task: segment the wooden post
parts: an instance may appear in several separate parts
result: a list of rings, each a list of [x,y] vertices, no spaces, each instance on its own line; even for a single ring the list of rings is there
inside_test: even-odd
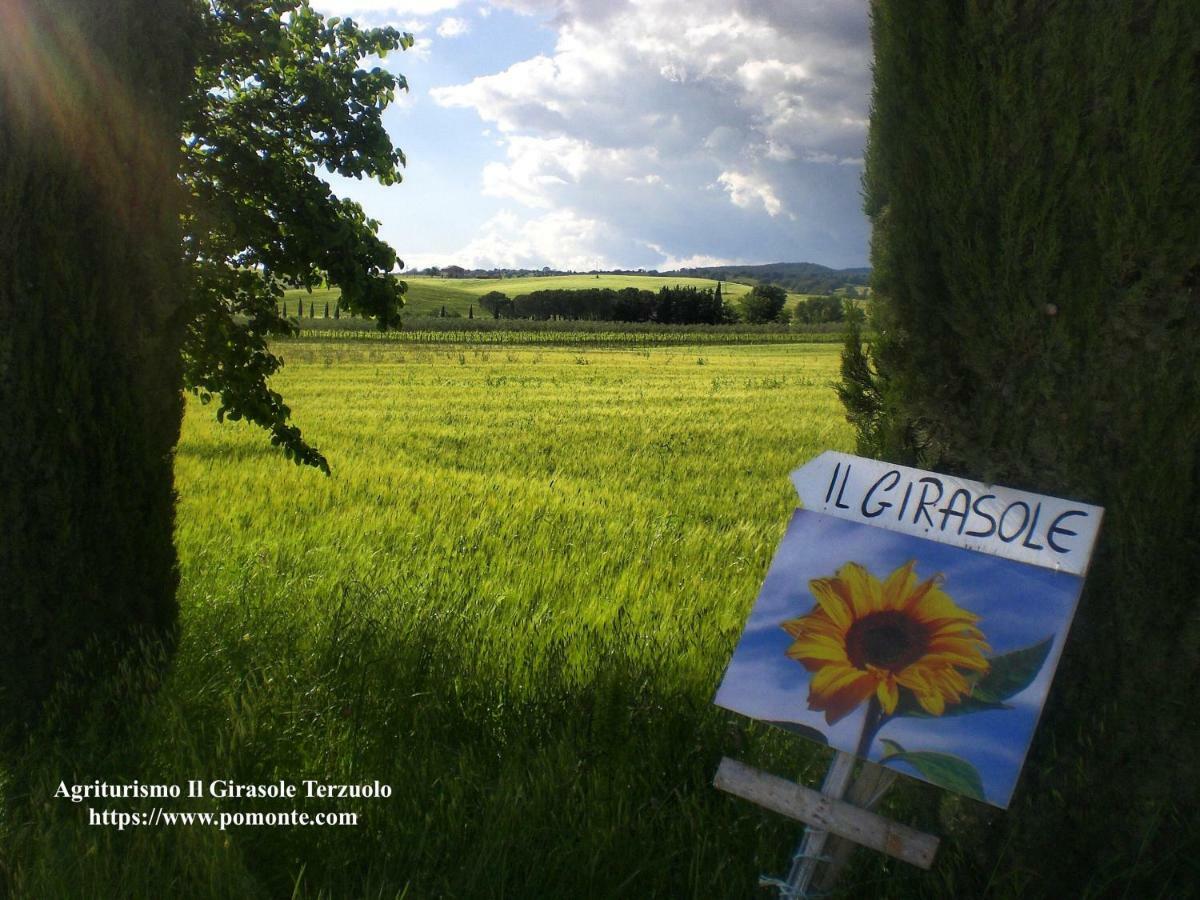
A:
[[[856,807],[870,811],[876,808],[898,776],[894,770],[863,760],[861,769],[844,796],[846,801]],[[818,892],[830,891],[857,848],[857,844],[843,837],[831,836],[826,844],[824,855],[828,861],[813,879],[813,885]]]
[[[828,831],[808,825],[794,856],[791,868],[785,882],[785,890],[789,892],[791,897],[804,897],[812,881],[828,836]],[[849,786],[855,762],[855,755],[837,750],[821,787],[821,794],[833,800],[840,800]]]

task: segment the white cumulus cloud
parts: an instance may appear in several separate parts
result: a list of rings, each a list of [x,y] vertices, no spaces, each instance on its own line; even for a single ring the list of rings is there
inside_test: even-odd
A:
[[[572,256],[580,257],[579,241],[590,240],[596,257],[636,248],[640,257],[617,261],[623,265],[657,266],[666,261],[705,257],[753,261],[808,260],[834,265],[862,265],[867,256],[867,223],[860,209],[860,175],[869,100],[869,39],[865,4],[853,0],[633,0],[494,0],[492,5],[543,18],[555,31],[554,49],[463,83],[434,88],[430,95],[440,106],[472,109],[500,140],[504,155],[480,171],[480,190],[547,215],[566,212],[572,222],[604,223],[586,234],[574,230]]]
[[[540,268],[548,266],[583,271],[618,267],[618,263],[597,248],[606,235],[606,226],[600,221],[581,217],[569,210],[558,210],[537,217],[523,218],[511,211],[502,211],[487,221],[472,241],[433,264],[457,264],[469,268]]]
[[[430,55],[432,46],[432,39],[425,37],[416,37],[413,43],[406,52],[410,56],[421,60],[428,59]]]
[[[779,215],[783,210],[783,205],[768,182],[751,174],[735,172],[721,172],[717,182],[729,193],[731,201],[737,206],[744,208],[752,208],[759,204],[772,217]]]
[[[469,23],[465,20],[461,18],[451,17],[446,17],[441,21],[436,30],[437,35],[444,38],[451,38],[459,36],[469,31]]]

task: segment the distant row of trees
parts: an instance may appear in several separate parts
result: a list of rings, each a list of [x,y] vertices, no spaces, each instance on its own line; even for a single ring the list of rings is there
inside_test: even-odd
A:
[[[664,324],[721,324],[736,321],[738,316],[725,302],[719,285],[713,290],[678,286],[661,288],[657,293],[632,287],[621,289],[602,288],[542,290],[510,298],[498,291],[489,292],[480,298],[480,306],[497,319],[504,317],[547,320],[556,318],[582,320],[629,322],[656,322]]]
[[[511,298],[499,291],[492,291],[480,297],[480,307],[494,318],[553,319],[629,322],[654,322],[664,324],[726,324],[742,321],[752,324],[786,321],[785,306],[788,293],[774,285],[757,285],[735,304],[726,303],[719,283],[714,289],[676,286],[662,288],[657,292],[634,288],[556,289],[537,291]],[[796,322],[808,324],[844,321],[848,304],[842,297],[826,296],[799,301],[794,312]]]
[[[657,292],[634,288],[554,289],[523,294],[511,299],[500,291],[491,291],[479,298],[479,306],[495,319],[512,318],[541,320],[560,319],[627,322],[652,322],[664,324],[728,324],[740,321],[757,324],[786,321],[788,317],[784,311],[787,295],[783,289],[770,285],[758,285],[735,304],[725,302],[719,285],[712,290],[693,287],[663,287]],[[799,325],[844,322],[855,305],[841,296],[829,295],[799,300],[791,316]],[[325,302],[322,310],[312,301],[298,301],[294,308],[284,300],[280,310],[282,317],[340,319],[340,304]],[[441,317],[449,315],[443,305]],[[472,307],[468,317],[474,318]]]
[[[797,323],[806,324],[815,324],[833,322],[840,322],[846,320],[848,310],[858,309],[852,302],[836,295],[826,295],[806,299],[798,302],[793,311],[793,318]]]
[[[796,323],[805,325],[842,322],[851,320],[860,321],[864,315],[862,309],[851,300],[835,295],[825,295],[798,300],[790,316]],[[742,320],[753,324],[783,321],[788,318],[784,311],[787,295],[783,289],[772,285],[759,285],[741,299]]]

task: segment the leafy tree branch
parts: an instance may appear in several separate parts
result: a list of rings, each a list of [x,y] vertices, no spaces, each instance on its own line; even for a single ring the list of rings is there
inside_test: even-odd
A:
[[[267,381],[283,364],[267,343],[271,336],[295,334],[296,326],[278,313],[285,286],[312,288],[324,282],[341,288],[341,308],[376,320],[381,330],[398,326],[405,284],[390,275],[398,261],[395,251],[378,237],[378,226],[356,203],[336,197],[318,173],[320,169],[347,177],[371,177],[386,185],[400,182],[404,158],[383,127],[382,114],[398,90],[408,90],[404,79],[380,67],[361,69],[358,61],[412,46],[412,36],[389,27],[362,29],[350,19],[325,18],[303,2],[267,2],[263,0],[211,0],[205,4],[197,49],[196,78],[185,111],[181,181],[186,190],[183,255],[191,271],[191,290],[180,312],[186,321],[183,352],[185,385],[206,403],[219,395],[218,418],[245,419],[267,429],[273,442],[295,461],[329,471],[328,462],[289,421],[291,411]]]

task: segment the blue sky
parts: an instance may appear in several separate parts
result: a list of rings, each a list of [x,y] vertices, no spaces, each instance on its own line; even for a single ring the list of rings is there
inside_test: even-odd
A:
[[[870,85],[867,5],[855,0],[360,0],[312,0],[317,9],[368,24],[391,24],[414,34],[415,48],[389,56],[382,64],[406,77],[411,88],[384,114],[389,133],[409,159],[403,183],[389,187],[330,176],[335,191],[360,202],[410,269],[455,263],[469,267],[646,268],[807,260],[837,267],[866,265],[870,227],[861,211],[861,173]]]
[[[1007,702],[1014,708],[939,719],[898,718],[884,725],[868,755],[877,760],[883,749],[878,738],[894,739],[908,751],[928,750],[955,754],[971,762],[981,774],[987,801],[999,806],[1007,806],[1053,676],[1082,583],[1080,577],[801,510],[796,513],[774,559],[717,696],[717,704],[760,719],[798,722],[819,729],[834,747],[853,752],[862,729],[865,705],[830,728],[821,714],[807,709],[809,672],[784,654],[793,639],[779,626],[782,621],[810,612],[816,603],[807,586],[810,579],[832,576],[846,561],[857,561],[881,579],[911,559],[917,559],[916,574],[923,579],[943,572],[944,589],[959,606],[981,616],[980,625],[995,655],[1027,647],[1055,635],[1050,655],[1033,684]],[[899,772],[916,773],[897,765]]]

